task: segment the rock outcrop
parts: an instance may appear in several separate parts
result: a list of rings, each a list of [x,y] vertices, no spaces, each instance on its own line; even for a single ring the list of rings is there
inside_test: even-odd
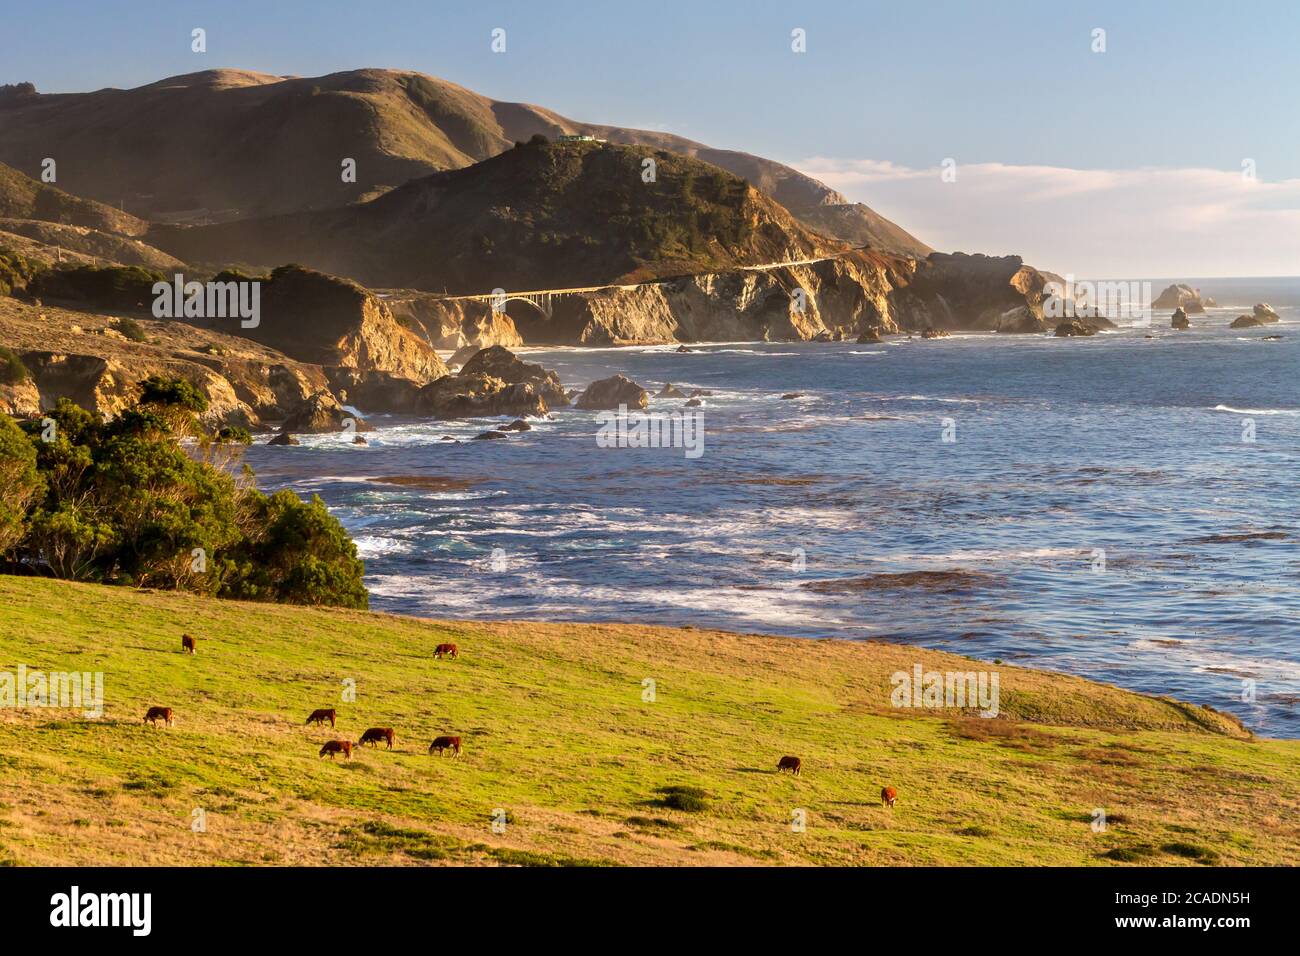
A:
[[[500,379],[510,385],[526,384],[532,386],[551,408],[564,406],[568,404],[564,389],[556,373],[546,369],[541,364],[525,362],[504,347],[497,345],[479,351],[465,363],[461,370],[462,375],[487,375]]]
[[[24,381],[13,384],[0,384],[0,414],[19,419],[38,417],[42,411],[41,398],[39,390],[31,379],[27,377]]]
[[[322,390],[311,396],[291,411],[282,424],[280,430],[281,434],[316,434],[342,431],[350,425],[356,431],[367,431],[371,427],[362,419],[348,412],[329,391]]]
[[[1190,328],[1190,322],[1184,309],[1180,307],[1175,310],[1171,317],[1170,326],[1176,330],[1186,330]]]
[[[238,319],[197,319],[194,323],[262,343],[302,362],[323,366],[385,372],[425,384],[447,373],[447,369],[434,348],[419,334],[399,324],[378,296],[351,281],[295,266],[283,266],[262,281],[259,323],[253,328],[243,328]]]
[[[469,374],[461,373],[449,375],[421,388],[415,408],[418,414],[444,419],[507,416],[544,416],[548,410],[547,402],[532,385],[527,383],[509,384],[499,378],[481,373]]]
[[[386,290],[382,296],[384,303],[399,322],[416,331],[437,349],[463,351],[469,355],[495,344],[511,348],[525,343],[508,311],[493,308],[489,299],[450,299],[427,292],[404,290]],[[454,356],[452,364],[461,364]]]
[[[578,398],[575,404],[577,408],[587,410],[612,410],[624,406],[631,409],[645,409],[648,405],[648,393],[639,385],[620,374],[591,383]]]
[[[1090,336],[1096,335],[1098,331],[1095,327],[1091,326],[1080,320],[1076,319],[1059,324],[1054,333],[1056,337]]]
[[[400,377],[387,372],[375,371],[362,372],[351,368],[331,368],[325,370],[331,388],[340,401],[354,406],[364,412],[396,414],[415,414],[419,395],[422,386],[413,380]]]
[[[1237,329],[1263,326],[1265,322],[1257,316],[1252,314],[1243,314],[1236,317],[1230,324],[1230,328]]]
[[[1275,322],[1280,321],[1280,317],[1276,311],[1267,303],[1258,303],[1253,306],[1252,314],[1266,322]]]
[[[1181,308],[1188,314],[1198,314],[1204,312],[1206,307],[1213,307],[1217,304],[1212,298],[1202,297],[1199,290],[1185,284],[1180,283],[1167,286],[1156,299],[1152,302],[1151,307],[1156,309]]]

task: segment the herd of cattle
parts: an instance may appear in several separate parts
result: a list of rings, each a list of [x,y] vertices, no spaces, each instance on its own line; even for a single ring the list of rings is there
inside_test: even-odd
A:
[[[324,742],[317,757],[329,756],[332,760],[336,754],[343,754],[347,759],[351,759],[353,747],[368,744],[375,748],[382,740],[388,750],[393,749],[396,737],[392,727],[374,727],[366,730],[355,745],[349,739],[335,739]],[[455,758],[460,756],[462,743],[461,736],[445,735],[434,738],[427,751],[441,755],[449,753]],[[154,706],[148,709],[144,722],[156,727],[160,720],[166,727],[174,724],[173,710],[169,707]],[[332,708],[313,710],[305,724],[322,726],[327,720],[332,728],[336,728],[337,710]],[[778,761],[777,772],[788,770],[796,776],[801,774],[802,762],[798,756],[785,755]],[[458,659],[458,646],[453,643],[443,643],[435,647],[434,658],[445,658]],[[897,799],[894,787],[884,787],[881,792],[882,805],[893,808]],[[195,639],[187,634],[182,634],[182,652],[191,655],[196,653]]]

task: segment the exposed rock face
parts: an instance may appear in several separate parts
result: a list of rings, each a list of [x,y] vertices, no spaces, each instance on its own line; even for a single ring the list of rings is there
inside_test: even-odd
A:
[[[42,412],[40,392],[30,378],[16,385],[0,384],[0,414],[20,419],[37,417]]]
[[[528,343],[607,345],[749,340],[780,341],[855,339],[863,335],[921,330],[928,327],[956,330],[1043,332],[1056,326],[1043,315],[1048,283],[1056,277],[1024,265],[1019,258],[936,254],[919,261],[860,250],[807,264],[686,276],[666,280],[553,296],[549,320],[520,311],[516,328]],[[471,300],[431,298],[423,302],[427,322],[456,326]]]
[[[401,414],[414,414],[417,409],[421,386],[414,381],[385,372],[373,371],[364,372],[348,368],[332,368],[326,370],[330,386],[339,398],[365,412]]]
[[[394,290],[383,293],[383,300],[395,318],[420,332],[437,349],[475,352],[493,345],[515,347],[523,344],[523,339],[507,310],[494,311],[489,300],[463,299],[446,300],[434,294],[415,290]]]
[[[856,340],[856,344],[870,344],[883,342],[883,338],[878,329],[873,328],[861,333]]]
[[[921,336],[922,339],[934,339],[951,336],[949,332],[941,329],[928,328],[922,331]]]
[[[671,383],[667,383],[655,396],[657,398],[671,398],[682,399],[688,396]]]
[[[465,363],[461,370],[462,375],[488,375],[502,380],[510,385],[523,384],[531,385],[550,407],[560,407],[568,404],[564,389],[556,373],[548,370],[539,364],[526,362],[520,359],[504,347],[497,345],[479,351]]]
[[[1188,314],[1196,314],[1204,312],[1206,306],[1212,307],[1216,305],[1212,298],[1203,298],[1198,289],[1180,283],[1168,286],[1152,303],[1152,308],[1162,309],[1169,308],[1180,308]]]
[[[322,391],[313,395],[296,408],[287,416],[280,429],[283,434],[301,433],[312,434],[343,431],[349,421],[357,431],[368,430],[370,426],[361,419],[353,415],[344,409],[329,391]]]
[[[645,409],[648,405],[648,392],[621,374],[593,382],[577,399],[576,407],[580,409],[595,410],[610,410],[625,406],[629,408]]]
[[[421,388],[416,407],[417,413],[443,419],[506,416],[544,416],[548,409],[546,401],[530,383],[509,384],[499,378],[481,373],[469,374],[449,375]]]
[[[273,446],[297,446],[302,443],[292,435],[288,433],[279,433],[270,439],[266,444]]]
[[[38,395],[40,409],[49,410],[62,395],[111,419],[136,400],[139,382],[151,375],[185,379],[209,399],[209,409],[199,417],[206,426],[235,425],[257,431],[265,420],[279,420],[308,397],[328,386],[324,372],[317,366],[298,363],[273,350],[250,341],[208,332],[185,323],[141,320],[148,340],[144,342],[129,341],[115,332],[117,318],[47,306],[37,306],[0,297],[0,339],[18,353],[31,374],[29,385]]]
[[[1089,336],[1096,335],[1098,330],[1094,327],[1088,325],[1077,319],[1059,324],[1055,331],[1055,336],[1059,337],[1080,336]]]
[[[1178,330],[1186,330],[1190,328],[1190,323],[1187,314],[1183,308],[1177,308],[1171,316],[1171,328]]]
[[[294,266],[287,266],[276,269],[261,287],[261,320],[255,328],[242,328],[238,319],[203,319],[196,323],[266,344],[299,361],[320,365],[388,372],[424,384],[446,374],[447,369],[432,346],[420,335],[398,324],[380,298],[351,281]]]
[[[1235,329],[1257,327],[1263,326],[1278,319],[1269,319],[1257,314],[1242,314],[1237,317],[1230,323],[1230,327]]]
[[[1281,321],[1278,314],[1268,303],[1258,303],[1253,306],[1253,315],[1260,318],[1266,322],[1272,322]]]

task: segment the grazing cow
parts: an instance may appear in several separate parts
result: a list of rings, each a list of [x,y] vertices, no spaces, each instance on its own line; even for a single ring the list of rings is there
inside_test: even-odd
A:
[[[328,754],[332,760],[335,754],[342,753],[350,760],[352,752],[352,745],[350,741],[346,740],[332,740],[326,742],[322,747],[318,756],[323,757]]]
[[[881,792],[882,806],[893,807],[896,800],[896,792],[894,788],[890,787],[884,787]]]
[[[380,740],[387,741],[387,749],[392,750],[395,740],[395,734],[393,728],[381,728],[377,727],[368,729],[365,731],[358,742],[358,746],[369,744],[375,747]]]
[[[799,757],[786,755],[779,759],[777,770],[779,772],[788,768],[792,773],[792,775],[799,775],[801,771],[801,761]]]
[[[321,726],[327,719],[333,729],[336,723],[336,709],[316,709],[307,719],[306,724],[310,724],[315,723]]]
[[[434,658],[440,658],[446,656],[454,659],[458,657],[458,648],[456,644],[452,643],[437,644],[434,654]]]
[[[195,654],[195,639],[187,634],[182,634],[182,647],[183,653]]]
[[[460,756],[461,750],[461,737],[457,736],[438,736],[431,744],[429,748],[429,753],[439,752],[441,755],[444,751],[451,750],[453,758]]]
[[[172,708],[166,707],[155,706],[149,708],[143,721],[156,727],[159,720],[163,721],[165,726],[172,726],[174,721]]]

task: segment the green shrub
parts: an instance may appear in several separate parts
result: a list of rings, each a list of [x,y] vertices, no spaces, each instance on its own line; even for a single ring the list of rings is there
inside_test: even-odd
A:
[[[1122,862],[1137,862],[1150,856],[1156,852],[1148,845],[1136,845],[1127,847],[1116,847],[1101,854],[1104,858]]]
[[[1210,864],[1217,862],[1218,858],[1217,852],[1197,845],[1184,842],[1173,842],[1161,846],[1162,852],[1182,857],[1196,860],[1201,863]]]
[[[137,266],[104,266],[83,265],[75,267],[49,270],[40,273],[27,284],[27,292],[46,298],[78,301],[101,308],[126,311],[149,309],[152,304],[154,283],[168,280],[160,273]]]
[[[37,469],[36,452],[27,437],[9,417],[0,414],[0,556],[5,555],[23,539],[27,530],[27,515],[29,507],[40,496],[44,483]]]
[[[656,791],[662,796],[655,802],[660,806],[692,813],[705,812],[709,807],[708,799],[710,795],[705,791],[699,788],[686,786],[675,785],[660,788]]]
[[[126,317],[119,319],[116,325],[116,330],[129,340],[136,342],[143,342],[147,341],[147,334],[142,326],[136,320]]]
[[[268,496],[252,490],[243,504],[248,513],[246,538],[232,552],[233,569],[220,593],[232,598],[312,605],[327,605],[360,608],[368,608],[368,595],[362,582],[365,567],[357,556],[355,544],[316,494],[306,503],[291,491],[282,490]]]
[[[215,440],[218,444],[228,444],[251,445],[253,441],[252,435],[245,429],[237,426],[223,426],[218,431]]]
[[[28,380],[29,373],[20,356],[8,347],[0,346],[0,384],[7,385],[18,385]]]
[[[168,378],[152,374],[141,382],[140,403],[164,406],[174,406],[200,413],[206,411],[209,406],[208,399],[192,384],[184,379]]]
[[[147,587],[164,587],[255,600],[365,608],[369,602],[355,545],[317,496],[305,502],[288,490],[268,496],[237,482],[226,472],[188,454],[175,439],[178,430],[197,425],[191,413],[202,397],[189,386],[158,378],[144,392],[157,402],[139,404],[108,423],[63,398],[48,415],[54,422],[53,441],[42,440],[43,424],[35,420],[16,427],[5,417],[0,425],[0,552],[59,577]],[[231,441],[248,433],[231,428]]]
[[[0,250],[0,295],[8,296],[25,289],[39,271],[39,266],[17,253],[7,250]]]

